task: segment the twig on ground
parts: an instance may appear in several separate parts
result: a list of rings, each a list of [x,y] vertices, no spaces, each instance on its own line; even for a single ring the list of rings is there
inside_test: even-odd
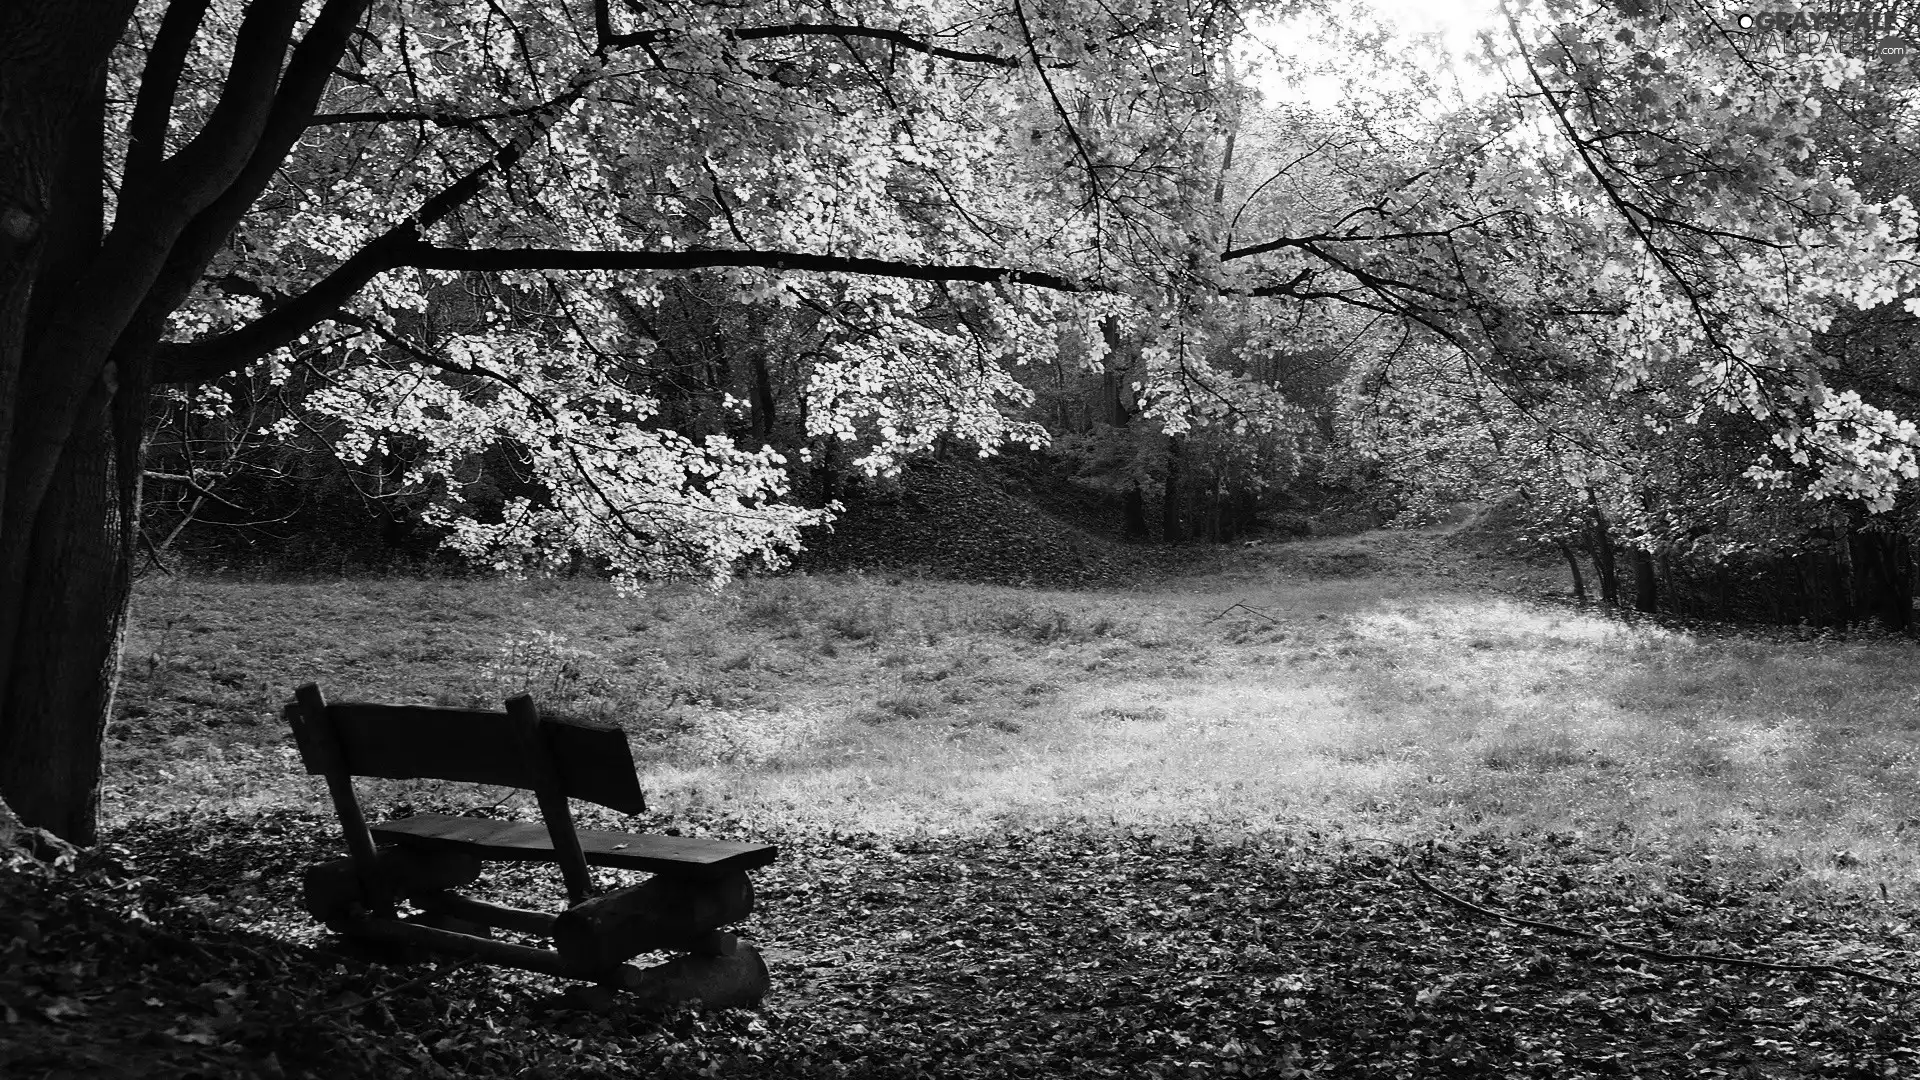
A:
[[[310,1016],[320,1016],[357,1009],[379,1002],[400,992],[444,977],[468,965],[471,958],[464,958],[442,965],[434,970],[382,990],[359,1000],[332,1006],[309,1013]]]
[[[1452,904],[1490,919],[1590,941],[1604,947],[1658,961],[1673,963],[1685,962],[1734,966],[1773,971],[1834,975],[1853,978],[1904,990],[1920,990],[1920,984],[1841,965],[1780,963],[1711,954],[1676,953],[1615,939],[1609,936],[1573,927],[1507,914],[1474,903],[1434,884],[1403,859],[1402,866],[1420,887]]]
[[[1207,622],[1216,621],[1237,609],[1245,611],[1267,620],[1271,623],[1278,625],[1280,620],[1242,602],[1237,602],[1210,618]]]

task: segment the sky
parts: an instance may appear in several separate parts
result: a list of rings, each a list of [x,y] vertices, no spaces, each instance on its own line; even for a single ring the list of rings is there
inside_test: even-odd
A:
[[[1473,36],[1478,30],[1496,24],[1498,3],[1493,0],[1372,0],[1371,7],[1411,32],[1440,32],[1456,52],[1471,47]]]
[[[1413,36],[1437,33],[1442,63],[1449,63],[1470,91],[1477,85],[1492,85],[1461,58],[1476,51],[1475,34],[1499,25],[1498,0],[1372,0],[1366,5],[1395,27],[1411,49]],[[1267,100],[1303,100],[1316,107],[1330,106],[1340,96],[1337,82],[1330,78],[1311,78],[1299,87],[1290,86],[1270,73],[1259,81]],[[1301,25],[1270,26],[1257,35],[1261,46],[1284,54],[1293,52],[1308,60],[1324,57],[1325,53],[1308,40],[1312,31]],[[1362,5],[1357,0],[1342,6],[1335,0],[1336,6],[1355,11]]]

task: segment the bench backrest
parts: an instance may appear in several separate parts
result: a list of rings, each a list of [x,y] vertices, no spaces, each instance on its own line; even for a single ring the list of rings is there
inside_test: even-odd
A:
[[[435,779],[538,790],[543,778],[536,759],[523,745],[522,721],[505,712],[418,706],[336,703],[325,706],[326,718],[340,751],[341,765],[349,775],[401,779]],[[543,716],[537,724],[563,794],[629,814],[644,811],[644,800],[626,738],[620,730]],[[310,726],[297,721],[294,726],[307,769],[313,775],[328,772],[325,756],[310,745]]]
[[[351,782],[353,776],[411,779],[427,778],[523,788],[534,792],[572,901],[581,903],[591,892],[591,878],[574,827],[567,799],[579,797],[624,813],[640,813],[646,808],[629,747],[621,730],[541,716],[527,694],[508,699],[506,712],[350,703],[328,705],[315,684],[301,685],[285,711],[309,773],[325,775],[349,851],[370,897],[376,894],[377,863],[372,838]]]

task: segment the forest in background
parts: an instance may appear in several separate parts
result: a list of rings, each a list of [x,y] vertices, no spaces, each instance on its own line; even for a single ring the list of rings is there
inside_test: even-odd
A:
[[[1302,291],[1328,268],[1301,268],[1283,291],[1314,299],[1282,312],[1230,302],[1175,316],[1181,339],[1170,362],[1159,327],[1123,318],[1036,320],[1047,347],[1012,352],[985,419],[915,392],[909,369],[866,374],[864,409],[823,421],[812,414],[837,393],[820,378],[857,341],[878,336],[847,297],[741,297],[732,270],[696,270],[661,282],[644,301],[614,295],[607,331],[625,341],[623,386],[652,404],[643,426],[701,446],[711,439],[778,455],[781,490],[811,510],[901,491],[897,465],[913,458],[965,459],[1025,446],[1015,473],[1101,505],[1117,536],[1136,541],[1214,543],[1305,534],[1319,510],[1352,524],[1425,525],[1472,504],[1497,506],[1530,542],[1564,560],[1574,595],[1645,611],[1823,626],[1911,625],[1916,503],[1898,484],[1819,490],[1820,454],[1781,436],[1783,390],[1756,379],[1758,401],[1703,408],[1707,383],[1622,373],[1603,324],[1625,310],[1527,244],[1591,220],[1552,221],[1540,206],[1491,205],[1472,179],[1432,176],[1491,156],[1459,141],[1515,101],[1556,91],[1522,84],[1508,52],[1506,102],[1457,98],[1376,37],[1319,30],[1351,53],[1331,68],[1375,71],[1390,89],[1322,107],[1266,98],[1223,54],[1208,71],[1206,158],[1167,169],[1176,181],[1206,187],[1230,254],[1235,230],[1298,233],[1277,248],[1351,242],[1391,207],[1367,202],[1397,188],[1408,215],[1446,210],[1447,298],[1408,270],[1426,236],[1403,226],[1372,253],[1396,278],[1349,266],[1348,294]],[[444,350],[503,324],[549,344],[581,329],[554,286],[467,272],[434,284],[360,352],[318,336],[240,371],[157,394],[147,422],[145,557],[151,569],[181,556],[204,565],[541,565],[570,572],[621,572],[623,559],[586,536],[528,547],[502,562],[498,545],[453,543],[462,520],[499,525],[522,499],[537,512],[559,509],[553,465],[530,455],[514,418],[493,415],[455,444],[400,404],[415,378],[483,413],[509,375],[461,369]],[[1906,191],[1911,84],[1905,64],[1836,35],[1820,41],[1857,66],[1822,82],[1790,74],[1789,53],[1755,36],[1731,59],[1811,97],[1787,152],[1850,180],[1854,196],[1896,207]],[[1805,341],[1829,414],[1848,402],[1892,416],[1885,447],[1849,428],[1852,453],[1898,458],[1916,388],[1909,313],[1881,298],[1827,312]],[[924,297],[909,318],[916,330],[980,348],[998,332],[991,309]],[[1594,177],[1631,232],[1664,212],[1629,200],[1656,188],[1644,160],[1627,154]],[[1514,328],[1484,356],[1441,320],[1492,302],[1512,321],[1560,319],[1563,326]],[[1693,225],[1704,247],[1650,252],[1661,265],[1728,256],[1739,236]],[[682,209],[704,231],[739,227],[717,188]],[[1738,306],[1739,279],[1682,287],[1685,301]],[[1626,61],[1644,76],[1652,53],[1604,54],[1566,53],[1564,70]],[[1584,283],[1591,307],[1566,315],[1550,305]],[[1462,264],[1458,238],[1486,243],[1483,267]],[[1845,417],[1814,417],[1812,427],[1846,428]],[[453,415],[446,404],[424,408],[429,421]],[[778,545],[753,564],[779,565]]]

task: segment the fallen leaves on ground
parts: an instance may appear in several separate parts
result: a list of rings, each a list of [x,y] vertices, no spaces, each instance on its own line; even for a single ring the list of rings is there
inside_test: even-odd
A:
[[[1914,910],[1872,899],[1787,893],[1776,878],[1725,870],[1701,855],[1666,855],[1563,836],[1465,837],[1412,849],[1337,845],[1308,834],[1149,836],[1080,827],[921,839],[808,832],[779,836],[781,861],[756,874],[761,907],[743,929],[769,959],[775,989],[759,1010],[648,1015],[618,1005],[606,1014],[564,1008],[550,979],[469,965],[380,967],[336,954],[297,904],[299,869],[337,853],[333,822],[317,815],[278,811],[253,817],[198,815],[132,822],[72,868],[0,870],[0,1072],[11,1077],[492,1077],[751,1076],[1878,1077],[1920,1075],[1914,993],[1844,978],[1642,959],[1599,945],[1481,919],[1416,887],[1408,867],[1476,904],[1660,948],[1790,962],[1833,962],[1913,979]],[[557,904],[557,886],[504,875],[523,906]],[[742,836],[737,823],[718,818],[679,827]]]

